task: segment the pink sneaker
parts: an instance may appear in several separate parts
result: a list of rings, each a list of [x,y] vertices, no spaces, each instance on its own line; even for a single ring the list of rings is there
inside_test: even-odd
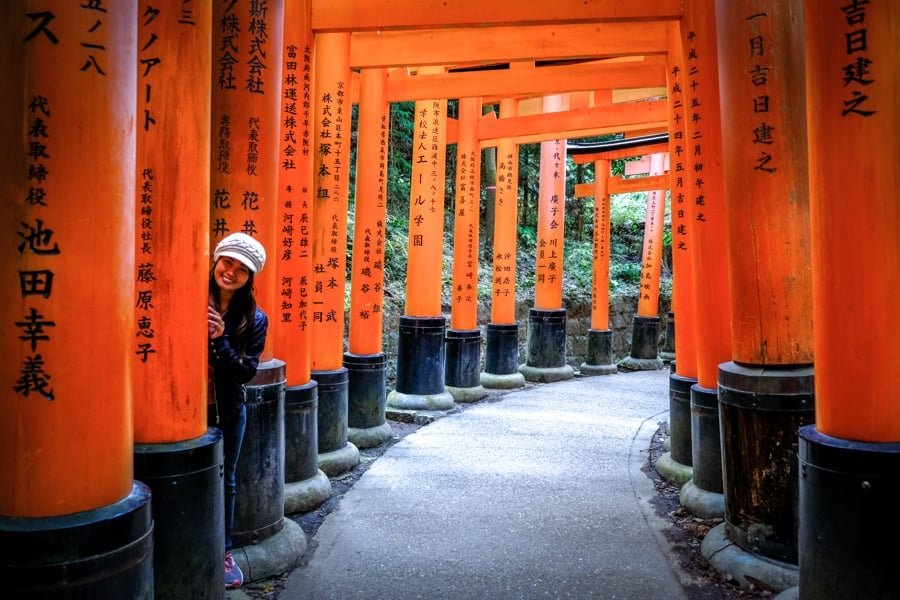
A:
[[[227,550],[224,561],[225,571],[224,576],[226,589],[237,589],[243,584],[243,574],[237,563],[235,562],[231,552]]]

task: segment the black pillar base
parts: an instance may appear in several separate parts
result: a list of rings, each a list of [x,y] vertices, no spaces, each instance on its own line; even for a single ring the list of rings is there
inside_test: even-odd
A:
[[[691,405],[692,480],[687,482],[680,491],[680,503],[693,514],[706,519],[723,517],[724,513],[724,504],[721,459],[720,434],[717,391],[694,384],[691,388]]]
[[[394,390],[387,396],[387,407],[403,410],[448,410],[454,407],[453,397],[445,390],[444,377],[445,351],[445,335],[446,323],[444,317],[417,317],[401,316],[399,326],[396,385]]]
[[[480,383],[481,351],[481,333],[479,329],[471,330],[461,330],[447,329],[445,343],[445,386],[456,402],[473,402],[485,397],[487,393]]]
[[[532,308],[529,312],[526,363],[518,369],[525,376],[526,380],[540,382],[551,382],[574,378],[574,370],[566,362],[566,309],[548,310],[541,310]]]
[[[667,363],[675,360],[675,314],[672,312],[668,312],[665,333],[665,340],[662,348],[659,354],[661,359]]]
[[[256,376],[246,386],[247,423],[236,472],[237,492],[232,542],[234,547],[257,544],[278,533],[283,527],[284,503],[283,505],[285,452],[284,405],[285,363],[277,358],[260,363]]]
[[[348,439],[359,448],[366,448],[378,446],[392,437],[393,433],[386,421],[386,397],[387,361],[384,353],[365,355],[348,353],[344,354],[343,366],[348,370]]]
[[[656,370],[664,368],[664,364],[658,353],[658,340],[660,317],[646,317],[634,316],[631,351],[629,356],[620,361],[619,366],[627,370]]]
[[[697,379],[685,377],[673,372],[669,378],[669,395],[670,399],[669,428],[671,458],[677,463],[688,466],[693,465],[692,452],[691,406],[691,387],[697,383]]]
[[[63,516],[26,518],[0,516],[0,574],[5,595],[11,598],[25,598],[43,600],[92,599],[115,599],[122,598],[149,600],[154,599],[153,562],[153,524],[149,488],[136,480],[129,494],[121,500],[95,509]]]
[[[318,384],[314,379],[306,384],[285,388],[284,402],[285,456],[285,483],[301,481],[314,477],[318,470]]]
[[[524,376],[518,370],[518,324],[497,324],[489,323],[486,327],[485,344],[485,370],[481,373],[480,382],[485,388],[500,389],[512,389],[524,386],[525,382]]]
[[[349,373],[345,367],[333,370],[312,372],[312,377],[318,384],[318,414],[317,418],[319,466],[328,476],[335,476],[347,472],[359,463],[359,453],[357,448],[348,442],[348,401]]]
[[[719,397],[725,505],[725,530],[728,537],[746,551],[789,564],[797,564],[797,429],[814,421],[814,383],[812,366],[790,369],[745,367],[729,361],[719,366]]]
[[[898,567],[900,563],[900,522],[894,515],[900,495],[900,442],[877,443],[846,440],[829,436],[817,431],[814,425],[806,425],[799,430],[799,548],[799,570],[800,598],[805,600],[890,598],[896,597]]]
[[[134,475],[150,488],[152,495],[152,511],[154,523],[154,552],[153,567],[155,598],[176,600],[182,598],[221,599],[224,593],[224,498],[222,475],[223,457],[222,431],[211,427],[203,436],[185,441],[161,444],[134,444]]]
[[[610,329],[602,330],[592,330],[588,330],[587,343],[587,353],[585,362],[581,364],[579,370],[582,375],[602,375],[615,374],[618,370],[613,361],[612,340],[612,332]]]

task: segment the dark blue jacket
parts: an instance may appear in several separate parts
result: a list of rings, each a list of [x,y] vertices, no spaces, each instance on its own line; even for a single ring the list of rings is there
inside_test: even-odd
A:
[[[265,344],[268,322],[266,315],[257,307],[252,326],[245,333],[245,342],[241,353],[241,346],[236,338],[236,331],[239,324],[239,316],[228,312],[223,316],[224,324],[224,334],[218,338],[209,341],[209,363],[213,370],[212,384],[219,420],[229,420],[234,418],[245,400],[243,386],[255,376],[259,362],[259,358]]]

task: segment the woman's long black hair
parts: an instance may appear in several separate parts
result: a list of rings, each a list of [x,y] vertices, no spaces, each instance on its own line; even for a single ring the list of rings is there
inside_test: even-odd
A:
[[[239,322],[236,333],[238,350],[243,353],[247,344],[247,334],[254,322],[257,305],[253,291],[255,277],[253,272],[248,269],[249,277],[244,286],[236,290],[228,306],[228,312],[239,315]],[[210,269],[209,284],[209,293],[214,300],[216,309],[219,310],[221,305],[220,290],[215,280],[215,271],[216,261]]]

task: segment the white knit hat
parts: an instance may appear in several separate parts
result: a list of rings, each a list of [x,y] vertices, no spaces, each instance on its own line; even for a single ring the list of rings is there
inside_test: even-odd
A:
[[[241,233],[233,233],[222,239],[217,245],[214,252],[214,260],[218,260],[222,256],[227,256],[238,260],[255,274],[260,272],[264,267],[266,260],[266,253],[264,248],[260,242],[247,234]]]

